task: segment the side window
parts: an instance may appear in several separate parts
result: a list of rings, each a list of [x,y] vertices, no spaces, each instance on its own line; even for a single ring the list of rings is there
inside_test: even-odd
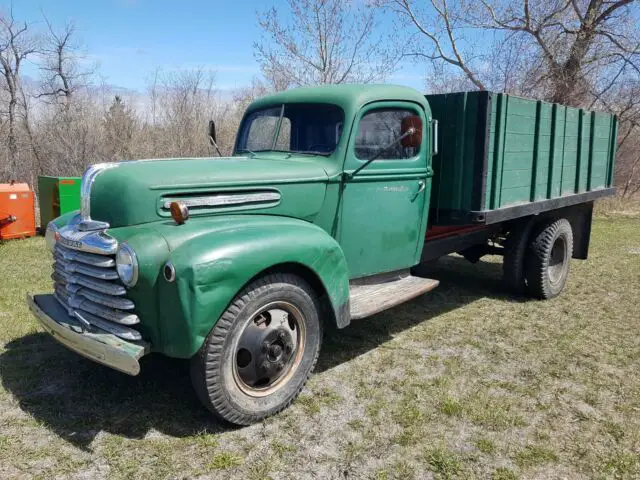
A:
[[[390,144],[393,140],[401,135],[403,119],[417,115],[416,111],[410,109],[394,108],[386,108],[367,112],[361,119],[359,124],[355,142],[355,154],[358,159],[365,160],[373,157],[383,148]],[[407,159],[416,156],[419,152],[419,148],[403,146],[399,141],[380,155],[378,159]]]

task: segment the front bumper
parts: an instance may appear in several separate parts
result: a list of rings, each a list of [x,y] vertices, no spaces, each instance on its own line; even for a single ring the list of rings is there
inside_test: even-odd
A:
[[[68,315],[66,311],[55,298],[52,294],[33,295],[27,295],[27,302],[32,312],[40,322],[44,329],[63,345],[81,355],[89,359],[130,375],[137,375],[140,371],[139,359],[150,351],[150,344],[140,341],[135,342],[123,340],[114,335],[94,327],[87,329],[76,320]]]

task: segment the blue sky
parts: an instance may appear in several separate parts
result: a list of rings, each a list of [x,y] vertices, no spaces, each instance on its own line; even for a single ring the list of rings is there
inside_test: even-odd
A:
[[[54,25],[63,25],[70,19],[76,24],[78,38],[84,46],[90,62],[95,62],[99,67],[99,72],[109,84],[142,91],[153,71],[159,67],[165,71],[202,67],[215,71],[217,87],[221,89],[233,89],[249,83],[252,77],[259,75],[259,69],[253,55],[252,43],[260,38],[260,30],[257,24],[256,13],[272,5],[284,7],[284,0],[274,0],[265,2],[236,0],[231,2],[220,1],[118,0],[19,0],[12,3],[15,19],[40,22],[42,11]],[[388,81],[405,84],[423,89],[419,68],[406,66]],[[36,74],[26,67],[25,74]]]

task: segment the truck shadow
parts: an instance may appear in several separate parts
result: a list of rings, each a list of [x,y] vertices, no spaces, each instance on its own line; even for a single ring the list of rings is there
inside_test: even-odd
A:
[[[3,387],[14,396],[20,409],[67,441],[83,449],[88,449],[95,436],[102,431],[132,439],[143,439],[152,429],[174,437],[190,436],[201,432],[216,433],[234,428],[215,420],[200,404],[191,387],[187,361],[177,361],[153,354],[142,359],[142,373],[136,377],[130,377],[81,358],[58,344],[48,334],[36,333],[17,339],[7,344],[0,356],[0,371]],[[442,282],[436,290],[413,301],[367,319],[355,322],[346,329],[328,331],[316,371],[322,372],[367,352],[392,339],[394,334],[483,297],[510,298],[503,293],[500,283],[501,264],[481,262],[473,266],[458,257],[447,257],[428,273]],[[22,421],[20,413],[15,416]]]
[[[330,329],[326,334],[319,360],[315,372],[322,372],[363,354],[390,340],[397,334],[413,326],[473,302],[481,298],[490,298],[521,302],[527,299],[508,294],[502,282],[502,262],[479,262],[473,265],[459,256],[450,255],[442,258],[432,265],[421,271],[419,275],[439,280],[440,284],[436,289],[411,301],[368,318],[353,322],[344,330]]]

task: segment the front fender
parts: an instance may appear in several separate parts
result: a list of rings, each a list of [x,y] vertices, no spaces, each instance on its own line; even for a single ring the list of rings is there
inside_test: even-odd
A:
[[[167,240],[170,245],[174,245],[169,258],[176,270],[176,280],[170,283],[162,278],[160,285],[159,309],[164,353],[171,356],[187,358],[196,353],[219,318],[232,300],[247,283],[266,269],[283,264],[298,264],[313,272],[324,287],[339,327],[349,323],[349,272],[343,252],[337,242],[321,228],[303,221],[284,217],[262,216],[238,216],[225,228],[199,229],[194,236],[181,242],[172,241],[171,237],[179,234],[180,229],[195,221],[173,229]]]

